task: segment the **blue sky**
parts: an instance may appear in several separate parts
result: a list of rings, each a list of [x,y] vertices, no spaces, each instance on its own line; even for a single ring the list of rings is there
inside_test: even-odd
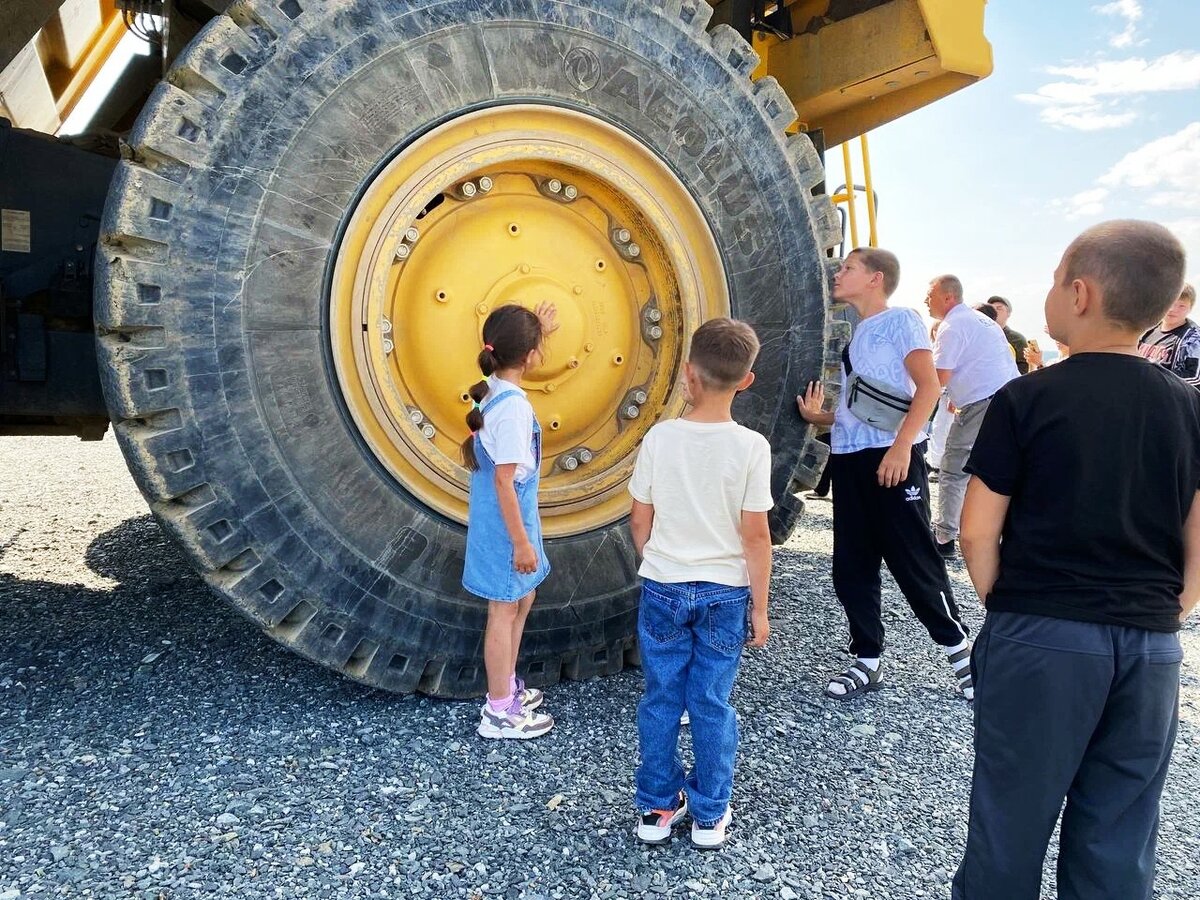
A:
[[[972,303],[1000,293],[1014,302],[1013,325],[1032,337],[1042,337],[1042,304],[1054,269],[1071,238],[1093,223],[1117,217],[1151,218],[1171,227],[1189,250],[1190,281],[1200,280],[1200,4],[1189,0],[990,0],[985,30],[994,47],[995,73],[987,80],[871,133],[871,159],[881,209],[880,244],[899,253],[904,273],[896,302],[920,307],[930,278],[947,271],[960,276]],[[840,150],[828,156],[830,185],[843,183]]]

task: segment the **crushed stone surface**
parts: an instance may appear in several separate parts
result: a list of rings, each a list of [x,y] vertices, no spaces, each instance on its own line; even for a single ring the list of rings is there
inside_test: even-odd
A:
[[[885,579],[885,619],[889,636],[886,690],[845,704],[821,697],[826,680],[847,664],[845,627],[830,580],[830,505],[811,501],[802,529],[775,556],[771,645],[747,656],[735,695],[742,731],[730,842],[720,853],[696,853],[682,828],[666,848],[644,848],[633,837],[632,791],[640,673],[548,687],[546,705],[559,724],[549,736],[530,742],[485,742],[474,735],[478,704],[392,696],[357,685],[288,654],[210,592],[150,517],[111,436],[93,445],[66,438],[5,438],[0,446],[0,898],[358,898],[776,897],[786,900],[945,898],[964,843],[972,756],[971,707],[955,695],[945,657],[921,631],[889,577]],[[1200,897],[1200,627],[1186,629],[1180,733],[1164,798],[1156,898],[1175,900]],[[953,565],[955,587],[973,630],[983,619],[961,563]],[[1054,897],[1051,852],[1042,897]]]

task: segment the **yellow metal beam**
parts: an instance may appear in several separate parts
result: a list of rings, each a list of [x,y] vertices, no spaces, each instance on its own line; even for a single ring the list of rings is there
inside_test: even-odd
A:
[[[765,61],[759,73],[773,75],[788,92],[807,130],[824,129],[828,145],[834,146],[942,98],[987,76],[992,70],[992,52],[983,30],[985,0],[893,0],[842,20],[818,22],[816,30],[787,40],[761,39],[755,43]],[[802,2],[796,9],[801,20],[821,6]]]
[[[70,66],[56,66],[48,69],[48,76],[55,94],[60,117],[65,121],[114,51],[126,33],[120,14],[116,9],[114,0],[86,0],[89,5],[98,7],[98,15],[90,35],[83,41],[77,40],[68,57]]]

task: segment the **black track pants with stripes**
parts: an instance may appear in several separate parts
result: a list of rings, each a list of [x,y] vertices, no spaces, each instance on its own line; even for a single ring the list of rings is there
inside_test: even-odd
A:
[[[928,475],[923,443],[913,447],[907,480],[893,488],[882,488],[876,474],[887,448],[878,448],[831,456],[834,528],[833,579],[837,596],[846,612],[851,638],[850,650],[856,657],[880,657],[885,643],[881,611],[881,564],[885,562],[914,612],[937,644],[947,647],[961,643],[968,635],[954,600],[945,567],[931,531]]]

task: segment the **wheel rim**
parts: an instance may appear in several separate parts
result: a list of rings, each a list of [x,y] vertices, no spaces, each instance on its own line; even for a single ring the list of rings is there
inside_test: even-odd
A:
[[[582,112],[544,105],[514,105],[473,112],[444,124],[407,147],[370,182],[354,210],[339,249],[332,282],[330,321],[336,376],[351,416],[374,455],[403,486],[432,509],[461,524],[466,521],[469,475],[459,460],[459,445],[467,435],[468,387],[481,378],[476,362],[484,319],[496,306],[514,302],[531,308],[544,299],[557,304],[561,327],[547,343],[544,363],[523,381],[545,434],[540,502],[547,536],[573,535],[610,524],[628,512],[627,483],[640,440],[654,422],[684,410],[679,374],[687,337],[701,321],[729,311],[728,289],[715,240],[702,213],[680,181],[651,151],[630,135]]]

